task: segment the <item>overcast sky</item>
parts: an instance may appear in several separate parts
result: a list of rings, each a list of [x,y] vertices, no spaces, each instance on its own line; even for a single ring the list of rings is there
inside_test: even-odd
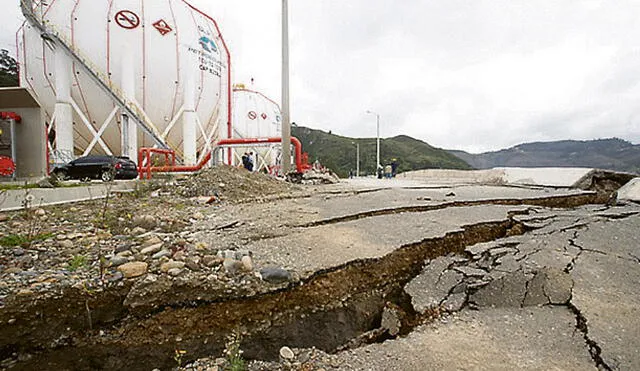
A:
[[[367,109],[381,114],[381,137],[407,134],[439,147],[476,152],[503,148],[530,141],[619,137],[638,143],[640,136],[640,0],[412,0],[290,0],[292,120],[299,124],[353,137],[374,137],[376,131],[375,116],[366,114]],[[191,2],[217,19],[232,53],[234,81],[248,83],[254,77],[254,88],[280,101],[281,0],[192,0]],[[19,0],[2,0],[3,18],[0,24],[0,47],[15,50],[15,31],[20,23]]]

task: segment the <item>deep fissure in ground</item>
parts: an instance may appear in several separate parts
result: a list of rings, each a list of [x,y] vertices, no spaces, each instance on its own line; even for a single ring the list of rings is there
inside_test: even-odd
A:
[[[216,302],[209,302],[196,299],[179,305],[153,308],[140,308],[134,313],[122,304],[131,285],[94,296],[79,289],[69,289],[58,298],[19,303],[20,307],[4,313],[0,330],[3,335],[0,345],[2,359],[15,355],[21,357],[16,369],[50,368],[97,369],[146,369],[150,366],[164,368],[175,366],[173,356],[176,349],[188,350],[183,362],[201,357],[220,354],[223,349],[226,336],[235,330],[243,335],[242,347],[247,358],[273,360],[281,346],[316,347],[330,352],[350,344],[357,346],[363,334],[374,332],[364,343],[389,338],[388,334],[379,331],[382,309],[390,303],[404,309],[402,336],[424,319],[412,310],[401,287],[420,273],[425,261],[450,254],[461,254],[467,246],[496,240],[506,236],[525,233],[526,227],[510,219],[501,222],[491,222],[465,226],[463,230],[404,246],[381,258],[358,260],[318,272],[304,281],[268,294]],[[535,205],[554,207],[572,207],[595,202],[594,195],[581,195],[535,199]],[[201,293],[194,292],[187,294],[197,299]],[[525,204],[528,200],[514,200],[514,204]],[[14,318],[14,324],[7,325],[8,317]]]

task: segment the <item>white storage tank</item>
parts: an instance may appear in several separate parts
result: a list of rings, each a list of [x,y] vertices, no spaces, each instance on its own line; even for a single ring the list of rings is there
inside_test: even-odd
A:
[[[262,93],[246,87],[244,84],[236,84],[233,88],[233,138],[262,138],[281,137],[281,129],[282,115],[279,105],[274,101]],[[235,163],[239,164],[241,156],[247,152],[254,152],[255,171],[275,166],[279,163],[281,148],[280,144],[271,144],[269,145],[257,145],[249,147],[235,147],[233,151]]]
[[[198,162],[217,139],[227,137],[231,116],[230,55],[215,20],[182,0],[118,0],[106,1],[84,0],[49,0],[45,5],[32,4],[34,19],[29,19],[18,32],[18,45],[21,85],[29,89],[42,105],[48,118],[47,124],[56,132],[52,153],[58,160],[90,153],[124,154],[134,158],[138,148],[158,145],[154,139],[160,139],[162,145],[175,150],[190,165]],[[123,102],[136,114],[139,124],[127,124],[127,113],[118,106]],[[145,125],[155,134],[150,136],[139,129]],[[112,93],[106,92],[104,86],[108,86]],[[95,83],[97,78],[105,84]]]

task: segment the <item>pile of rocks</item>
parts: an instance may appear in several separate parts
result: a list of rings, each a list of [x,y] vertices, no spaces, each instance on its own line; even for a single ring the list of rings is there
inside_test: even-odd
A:
[[[321,171],[312,169],[304,173],[303,173],[299,181],[300,184],[307,185],[335,184],[340,182],[340,178],[334,173],[329,170]]]
[[[214,168],[207,169],[188,177],[177,180],[175,184],[166,188],[167,191],[185,197],[215,197],[222,201],[241,201],[246,199],[263,197],[271,195],[285,193],[297,189],[292,185],[269,175],[255,172],[249,172],[242,168],[238,168],[229,166],[218,166]]]

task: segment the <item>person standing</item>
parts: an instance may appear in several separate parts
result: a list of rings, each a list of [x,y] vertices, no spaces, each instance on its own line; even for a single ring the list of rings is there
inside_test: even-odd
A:
[[[248,153],[245,152],[242,157],[242,162],[243,166],[245,169],[250,171],[249,158],[249,157]]]
[[[250,170],[248,171],[253,172],[254,166],[253,152],[250,152],[248,156],[248,165],[247,170]]]
[[[392,159],[392,164],[391,162],[392,170],[392,177],[395,177],[397,173],[398,163],[396,158]]]

